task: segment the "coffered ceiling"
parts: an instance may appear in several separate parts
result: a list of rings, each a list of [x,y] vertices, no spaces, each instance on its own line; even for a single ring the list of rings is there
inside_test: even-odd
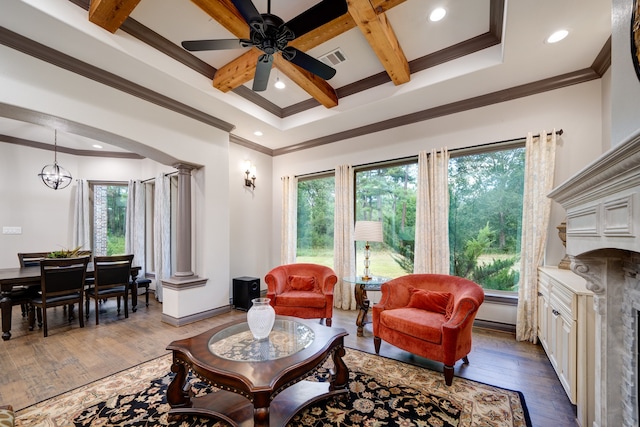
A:
[[[408,123],[600,77],[608,65],[607,41],[610,35],[610,1],[543,0],[534,2],[517,0],[347,0],[347,12],[289,43],[316,59],[335,52],[346,60],[334,65],[337,74],[327,82],[275,55],[266,91],[252,92],[253,75],[260,50],[252,48],[189,52],[180,45],[184,40],[247,38],[249,28],[231,0],[92,0],[91,6],[88,0],[3,0],[0,43],[41,58],[62,53],[71,57],[62,66],[85,76],[87,63],[100,82],[100,72],[117,76],[120,91],[130,87],[168,107],[211,118],[212,125],[229,126],[233,141],[252,145],[272,154],[322,143],[344,140],[348,137]],[[0,135],[51,143],[50,129],[38,132],[19,120],[0,117]],[[322,2],[317,0],[271,0],[271,12],[286,22]],[[82,135],[59,137],[59,144],[68,144],[70,148],[91,150],[95,141]],[[559,28],[569,29],[569,36],[558,44],[545,44],[545,38]],[[429,22],[428,15],[436,7],[444,7],[448,13],[441,22]],[[267,13],[268,0],[253,0],[259,13]],[[276,79],[285,82],[286,89],[275,89]],[[112,151],[121,151],[117,141],[99,141],[115,144]]]

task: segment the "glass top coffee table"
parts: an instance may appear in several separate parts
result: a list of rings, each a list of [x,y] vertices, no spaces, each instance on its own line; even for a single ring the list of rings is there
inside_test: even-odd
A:
[[[176,375],[167,389],[167,401],[171,407],[170,416],[191,415],[207,416],[224,420],[235,426],[284,426],[303,407],[318,400],[347,393],[348,370],[342,359],[345,353],[343,339],[347,334],[343,328],[332,328],[293,317],[277,316],[273,329],[267,339],[261,340],[254,339],[245,321],[229,323],[193,337],[173,342],[166,348],[173,351],[173,363],[171,369]],[[194,397],[186,380],[189,371],[220,390],[203,396]],[[323,383],[303,380],[323,364],[330,355],[334,363],[331,381]]]

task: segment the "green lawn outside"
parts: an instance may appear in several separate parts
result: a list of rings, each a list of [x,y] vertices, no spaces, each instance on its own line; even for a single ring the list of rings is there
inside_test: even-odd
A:
[[[370,257],[370,275],[381,276],[396,278],[410,273],[405,271],[393,260],[392,252],[388,250],[380,250],[376,251],[372,251]],[[318,254],[303,256],[298,255],[296,259],[298,263],[314,263],[328,266],[333,268],[333,251],[326,251]],[[364,256],[363,251],[358,251],[356,257],[357,275],[362,275],[364,270]]]
[[[370,275],[396,278],[413,272],[405,272],[394,260],[392,256],[392,252],[387,250],[372,251],[370,258]],[[325,251],[310,255],[303,256],[299,255],[296,257],[298,263],[314,263],[327,266],[333,268],[333,251]],[[482,265],[489,264],[495,259],[504,259],[512,257],[514,254],[487,254],[479,257],[478,262]],[[362,249],[356,253],[356,259],[357,275],[362,275],[364,268],[364,255]],[[519,271],[519,263],[517,263],[511,268],[516,271]]]

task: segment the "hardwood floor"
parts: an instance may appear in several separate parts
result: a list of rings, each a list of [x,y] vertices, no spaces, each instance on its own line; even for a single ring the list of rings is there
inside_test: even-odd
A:
[[[166,346],[173,340],[191,336],[227,322],[247,316],[245,312],[236,310],[202,321],[177,328],[161,322],[162,305],[150,297],[150,307],[139,306],[138,311],[130,314],[128,319],[116,314],[115,299],[101,305],[100,325],[96,326],[92,310],[85,328],[80,328],[77,321],[68,322],[62,307],[49,310],[49,337],[44,338],[41,330],[28,331],[28,321],[20,316],[19,306],[13,308],[12,340],[0,342],[0,404],[11,404],[17,410],[161,355],[167,353]],[[464,366],[459,362],[455,368],[455,376],[523,392],[534,426],[576,427],[575,408],[570,403],[541,346],[517,342],[512,334],[477,327],[474,331],[474,347],[469,355],[470,365]],[[349,334],[345,339],[345,346],[374,353],[371,324],[365,325],[364,337],[357,337],[355,324],[356,312],[334,309],[333,326],[346,328]],[[441,371],[443,365],[411,355],[383,342],[380,355]]]

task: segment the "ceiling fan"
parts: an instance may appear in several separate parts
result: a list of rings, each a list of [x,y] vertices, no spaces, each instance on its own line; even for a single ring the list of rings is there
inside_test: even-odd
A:
[[[269,0],[267,13],[260,14],[251,0],[231,0],[249,26],[250,32],[249,39],[228,39],[183,41],[182,45],[186,50],[193,51],[233,49],[241,47],[256,47],[264,53],[258,57],[253,85],[253,91],[262,91],[266,90],[273,61],[273,55],[280,52],[283,58],[325,80],[331,79],[336,73],[335,69],[315,58],[287,44],[291,41],[319,27],[347,13],[347,5],[345,0],[324,0],[285,23],[281,18],[271,13],[271,1]]]

